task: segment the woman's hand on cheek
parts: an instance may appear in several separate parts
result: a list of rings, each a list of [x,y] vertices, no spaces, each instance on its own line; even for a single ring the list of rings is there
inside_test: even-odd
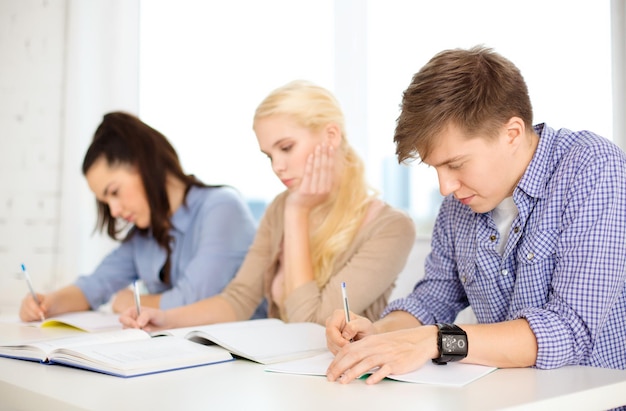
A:
[[[316,146],[314,152],[309,155],[301,182],[298,188],[288,196],[288,204],[294,206],[309,210],[321,204],[326,201],[333,189],[335,168],[334,163],[334,150],[332,146],[324,144]]]

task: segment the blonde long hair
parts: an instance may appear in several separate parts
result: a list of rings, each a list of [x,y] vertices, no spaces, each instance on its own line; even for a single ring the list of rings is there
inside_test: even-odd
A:
[[[371,194],[370,189],[365,179],[363,162],[348,142],[346,138],[344,115],[337,100],[328,90],[307,81],[296,80],[274,90],[262,101],[255,111],[254,124],[261,119],[276,115],[286,115],[302,126],[314,132],[321,130],[330,123],[336,124],[341,132],[341,141],[338,151],[338,157],[342,163],[343,172],[340,178],[337,192],[324,203],[314,209],[310,217],[314,222],[319,218],[322,222],[314,227],[309,234],[313,269],[317,285],[320,289],[328,282],[332,274],[336,257],[351,244],[365,217]]]

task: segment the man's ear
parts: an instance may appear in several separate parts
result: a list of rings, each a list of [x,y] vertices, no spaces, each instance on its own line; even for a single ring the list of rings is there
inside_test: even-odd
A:
[[[334,123],[329,123],[325,128],[327,143],[336,149],[340,147],[342,136],[341,131],[338,125]]]
[[[510,118],[508,122],[504,125],[506,140],[507,144],[511,144],[512,146],[517,147],[524,142],[525,138],[525,134],[526,130],[524,121],[519,117],[513,117]]]

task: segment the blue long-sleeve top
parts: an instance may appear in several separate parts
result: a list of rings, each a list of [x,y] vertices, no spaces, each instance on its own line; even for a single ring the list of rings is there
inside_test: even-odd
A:
[[[166,261],[166,252],[150,234],[144,235],[137,233],[106,256],[92,274],[79,277],[75,283],[82,291],[93,310],[109,301],[114,294],[138,279],[142,280],[150,294],[161,294],[160,308],[165,309],[185,305],[219,293],[227,285],[237,272],[253,240],[256,230],[256,223],[246,203],[237,191],[229,187],[192,187],[187,194],[184,202],[171,217],[173,228],[169,231],[172,237],[171,270],[170,274],[171,286],[161,281],[160,272]]]

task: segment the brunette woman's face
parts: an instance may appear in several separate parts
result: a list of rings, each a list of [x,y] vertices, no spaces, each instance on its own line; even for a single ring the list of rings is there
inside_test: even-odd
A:
[[[298,187],[303,176],[308,156],[312,153],[318,145],[324,142],[329,143],[327,134],[324,130],[316,132],[300,125],[288,116],[280,115],[275,115],[259,119],[255,123],[254,130],[256,134],[261,151],[266,154],[271,161],[273,171],[290,192]]]
[[[104,156],[100,157],[93,164],[86,173],[86,179],[91,190],[99,201],[108,205],[112,217],[121,218],[139,228],[149,228],[151,213],[141,176],[134,166],[126,164],[117,164],[110,167]]]

